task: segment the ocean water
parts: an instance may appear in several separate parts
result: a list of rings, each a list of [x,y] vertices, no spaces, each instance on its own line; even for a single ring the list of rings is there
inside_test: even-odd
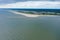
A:
[[[11,13],[11,12],[8,11],[10,10],[0,10],[0,40],[60,40],[60,16],[41,16],[33,18],[26,17],[21,15]]]
[[[18,9],[20,8],[17,9],[11,8],[11,10],[16,10],[21,11],[19,10],[27,11],[31,11],[42,12],[42,11],[45,12],[55,12],[60,13],[60,9]]]

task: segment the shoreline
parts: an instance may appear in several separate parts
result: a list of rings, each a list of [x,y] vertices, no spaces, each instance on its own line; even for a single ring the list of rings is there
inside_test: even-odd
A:
[[[23,13],[15,11],[10,10],[9,12],[13,12],[11,13],[22,15],[26,17],[34,17],[45,16],[57,16],[55,15],[42,15],[30,14]]]

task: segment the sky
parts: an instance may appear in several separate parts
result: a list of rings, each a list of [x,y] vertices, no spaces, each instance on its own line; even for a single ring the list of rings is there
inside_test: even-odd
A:
[[[17,2],[28,1],[60,1],[60,0],[0,0],[0,4],[4,4],[13,3]]]
[[[42,9],[46,8],[49,9],[47,8],[52,9],[60,9],[60,0],[0,0],[0,8],[44,8]]]

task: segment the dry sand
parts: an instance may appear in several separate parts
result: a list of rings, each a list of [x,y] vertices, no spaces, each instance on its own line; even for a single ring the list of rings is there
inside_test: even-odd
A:
[[[22,15],[28,17],[34,17],[45,16],[55,16],[53,15],[41,15],[29,14],[19,12],[10,10],[10,12],[13,12],[11,13]]]

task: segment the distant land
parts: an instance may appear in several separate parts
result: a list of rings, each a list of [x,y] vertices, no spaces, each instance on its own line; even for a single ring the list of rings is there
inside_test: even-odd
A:
[[[9,9],[12,10],[19,12],[30,14],[38,14],[49,15],[60,15],[60,9]]]
[[[16,8],[1,8],[0,10],[12,10],[20,12],[28,13],[35,14],[59,14],[60,16],[60,9],[27,9],[29,8],[25,9],[22,9],[18,8],[20,9]]]

